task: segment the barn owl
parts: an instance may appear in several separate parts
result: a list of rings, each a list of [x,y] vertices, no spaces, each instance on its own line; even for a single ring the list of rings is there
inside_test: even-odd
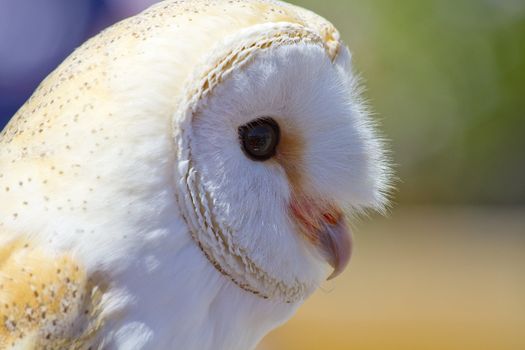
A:
[[[343,270],[350,257],[351,241],[345,218],[368,209],[383,209],[390,176],[382,145],[360,99],[350,54],[333,25],[315,14],[295,6],[272,0],[167,0],[113,26],[86,42],[48,76],[0,134],[0,347],[16,349],[187,349],[252,350],[264,335],[290,318],[301,303],[328,277],[335,277]]]

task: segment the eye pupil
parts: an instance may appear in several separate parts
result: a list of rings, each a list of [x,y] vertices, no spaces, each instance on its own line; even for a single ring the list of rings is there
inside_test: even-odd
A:
[[[260,125],[253,128],[248,131],[245,137],[245,143],[246,147],[250,149],[253,154],[262,155],[267,153],[271,146],[274,135],[272,129],[265,125]]]
[[[244,153],[252,160],[261,161],[267,160],[275,155],[276,149],[280,136],[280,132],[278,124],[271,118],[261,118],[244,125],[239,128],[239,136]]]

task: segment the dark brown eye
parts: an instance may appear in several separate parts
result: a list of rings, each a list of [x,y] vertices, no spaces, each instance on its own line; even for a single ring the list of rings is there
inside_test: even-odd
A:
[[[275,155],[277,146],[280,138],[280,130],[278,125],[275,120],[269,117],[263,117],[242,126],[238,129],[239,136],[242,148],[245,154],[251,159],[257,161],[263,161],[267,160]]]

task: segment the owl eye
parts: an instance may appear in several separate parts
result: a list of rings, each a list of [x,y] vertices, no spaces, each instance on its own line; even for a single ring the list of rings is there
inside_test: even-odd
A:
[[[280,131],[279,126],[275,120],[269,117],[266,117],[257,119],[239,127],[238,131],[241,144],[244,153],[251,159],[255,161],[263,161],[267,160],[275,155],[277,146],[280,138]]]

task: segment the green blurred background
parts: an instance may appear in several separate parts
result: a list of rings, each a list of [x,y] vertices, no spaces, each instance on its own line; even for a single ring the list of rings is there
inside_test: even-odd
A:
[[[285,326],[271,333],[261,345],[260,350],[356,349],[455,349],[462,350],[525,349],[525,0],[324,0],[291,0],[326,17],[336,25],[353,53],[355,67],[363,79],[366,97],[390,146],[397,177],[391,212],[387,217],[375,217],[354,224],[356,248],[350,268],[339,278],[323,286]],[[28,0],[0,1],[0,127],[5,123],[41,81],[73,48],[111,23],[142,10],[156,0]]]
[[[396,201],[402,204],[525,204],[525,1],[521,0],[358,0],[296,1],[292,2],[314,10],[329,19],[340,29],[343,37],[352,50],[356,67],[363,77],[367,88],[366,96],[383,125],[385,134],[390,139],[400,181]]]

